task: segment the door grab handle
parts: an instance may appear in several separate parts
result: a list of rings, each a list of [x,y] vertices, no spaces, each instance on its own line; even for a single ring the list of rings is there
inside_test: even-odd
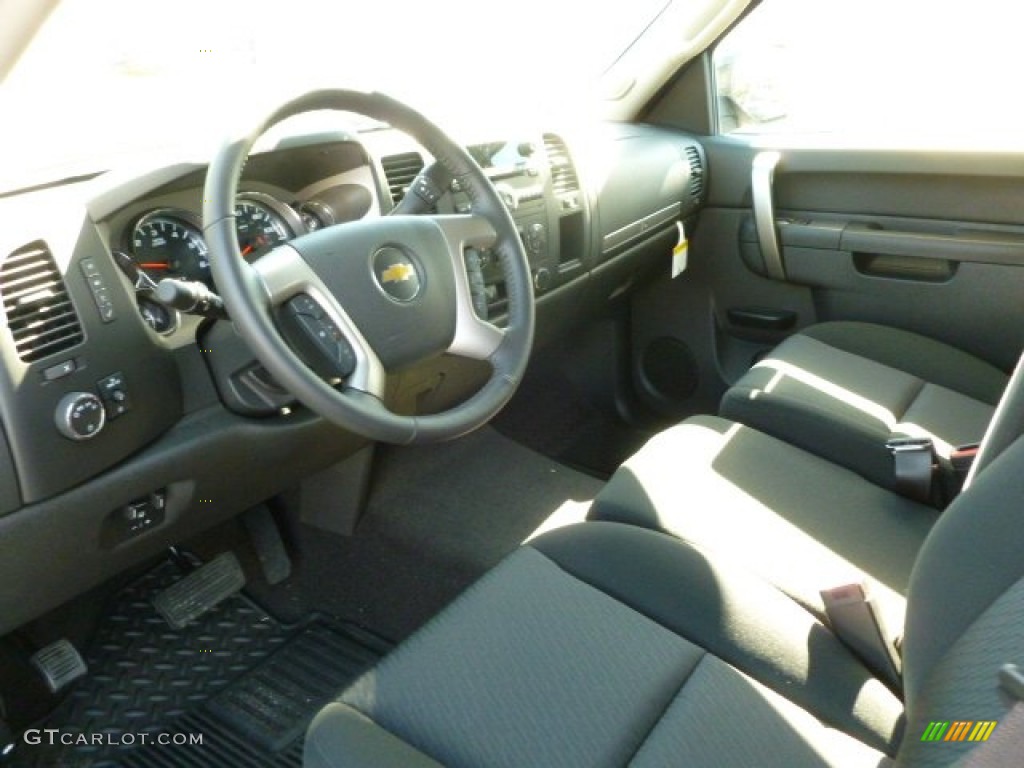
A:
[[[781,159],[781,153],[774,151],[757,153],[752,164],[752,199],[756,230],[768,278],[785,281],[786,277],[775,220],[772,191],[774,172]]]

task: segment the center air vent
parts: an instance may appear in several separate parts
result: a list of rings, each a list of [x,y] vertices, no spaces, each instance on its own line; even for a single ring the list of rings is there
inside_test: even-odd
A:
[[[551,170],[553,188],[556,194],[578,191],[579,187],[578,179],[567,148],[563,140],[554,134],[544,134],[544,143]]]
[[[400,154],[388,156],[381,159],[381,163],[388,183],[392,202],[396,205],[402,200],[409,186],[425,165],[422,156],[416,152],[409,152]]]
[[[697,147],[692,145],[687,147],[685,151],[690,167],[690,172],[689,193],[696,199],[700,199],[704,193],[705,181],[705,177],[701,154]]]
[[[29,363],[74,347],[84,340],[84,334],[60,273],[50,251],[44,243],[38,241],[9,254],[0,267],[0,295],[7,324],[12,334],[19,359]]]

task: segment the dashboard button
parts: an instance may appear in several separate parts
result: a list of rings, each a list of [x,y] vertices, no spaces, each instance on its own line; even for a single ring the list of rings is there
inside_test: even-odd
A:
[[[92,259],[82,259],[80,262],[80,267],[84,275],[88,278],[99,274],[99,269],[97,263]]]
[[[43,377],[45,381],[54,381],[69,375],[75,371],[77,367],[75,359],[71,359],[48,368],[43,371]]]
[[[132,406],[128,394],[123,373],[117,372],[97,382],[97,389],[103,402],[107,417],[112,420],[128,412]]]

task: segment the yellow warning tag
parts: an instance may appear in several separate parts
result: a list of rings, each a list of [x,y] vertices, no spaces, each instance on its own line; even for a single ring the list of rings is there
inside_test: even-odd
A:
[[[673,247],[672,254],[671,278],[675,278],[686,270],[688,258],[688,242],[682,222],[677,222],[679,237],[677,244]]]

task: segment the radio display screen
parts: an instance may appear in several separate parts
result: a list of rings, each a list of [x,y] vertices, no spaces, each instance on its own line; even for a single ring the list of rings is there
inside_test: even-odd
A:
[[[526,165],[529,158],[521,153],[520,147],[524,146],[524,142],[512,141],[506,142],[502,141],[473,145],[467,147],[468,152],[483,169],[505,169],[512,170]]]

